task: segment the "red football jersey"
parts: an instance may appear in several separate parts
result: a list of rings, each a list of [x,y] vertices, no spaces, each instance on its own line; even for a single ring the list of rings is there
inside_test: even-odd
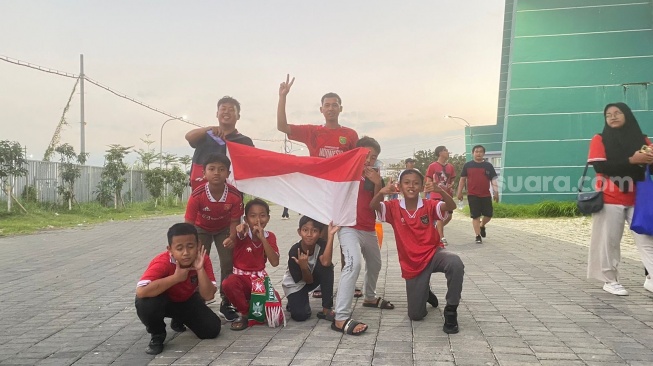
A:
[[[153,281],[171,276],[175,273],[176,267],[176,261],[167,250],[153,258],[137,285],[137,287],[145,286]],[[174,285],[164,292],[172,302],[183,302],[188,300],[198,288],[198,282],[197,271],[191,270],[185,281]],[[211,261],[208,255],[205,255],[203,269],[214,286],[216,282]]]
[[[262,242],[253,240],[251,231],[244,236],[244,238],[237,238],[233,252],[233,266],[238,269],[245,271],[260,271],[265,269],[267,259],[265,253]],[[265,231],[264,234],[268,242],[277,254],[279,254],[276,237],[273,232]]]
[[[442,201],[426,200],[419,198],[417,208],[413,213],[406,210],[404,200],[393,200],[382,202],[381,211],[378,216],[380,221],[389,223],[393,227],[402,275],[404,279],[414,278],[422,272],[430,262],[438,249],[445,247],[440,241],[439,233],[434,225],[436,220],[446,220],[448,213],[442,207],[446,204]]]
[[[194,190],[189,199],[186,210],[185,219],[197,226],[209,232],[214,232],[223,230],[229,227],[232,220],[239,220],[244,212],[242,194],[234,187],[225,183],[225,188],[222,196],[217,199],[211,195],[208,184],[207,183]]]
[[[320,125],[289,125],[291,132],[288,136],[289,139],[304,143],[308,146],[310,156],[327,158],[355,148],[358,140],[358,135],[353,129],[341,126],[335,129],[328,128]]]
[[[453,165],[448,163],[443,165],[436,161],[429,165],[427,169],[426,177],[431,178],[435,184],[449,185],[453,183],[456,176],[455,170]],[[429,198],[436,200],[441,200],[442,196],[438,193],[434,192],[429,192]],[[445,190],[450,196],[453,196],[453,188]]]
[[[375,211],[370,208],[370,204],[375,192],[364,189],[365,178],[362,178],[359,184],[359,190],[357,198],[357,205],[356,224],[353,228],[357,230],[368,231],[375,231],[376,217]]]

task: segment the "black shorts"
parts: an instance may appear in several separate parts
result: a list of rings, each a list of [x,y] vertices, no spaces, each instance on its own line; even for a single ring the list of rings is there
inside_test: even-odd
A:
[[[470,210],[470,215],[472,219],[478,218],[482,216],[488,217],[492,217],[493,215],[492,197],[488,196],[489,197],[468,196],[468,202]]]

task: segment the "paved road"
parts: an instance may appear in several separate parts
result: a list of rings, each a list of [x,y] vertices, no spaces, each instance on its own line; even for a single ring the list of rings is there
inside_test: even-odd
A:
[[[155,358],[144,353],[149,337],[136,316],[133,304],[135,284],[151,258],[166,247],[165,232],[180,216],[126,222],[113,222],[95,226],[0,239],[0,265],[2,276],[0,283],[0,365],[290,365],[620,365],[653,365],[653,295],[643,289],[643,271],[640,263],[626,258],[622,264],[623,282],[631,296],[619,297],[603,292],[599,284],[585,280],[586,248],[514,229],[497,222],[488,226],[488,237],[483,245],[474,245],[469,221],[463,218],[454,220],[447,228],[448,248],[460,254],[466,266],[463,300],[459,309],[460,334],[448,336],[442,332],[442,307],[431,310],[424,321],[414,322],[407,321],[404,282],[401,278],[391,229],[387,226],[382,251],[384,263],[377,290],[398,307],[394,310],[376,310],[355,304],[354,317],[370,325],[368,332],[360,337],[346,336],[332,331],[326,321],[313,318],[303,323],[291,321],[282,330],[259,326],[238,333],[224,327],[218,339],[200,341],[190,332],[176,334],[169,330],[164,352]],[[274,207],[273,218],[268,227],[278,235],[283,264],[269,272],[277,285],[285,269],[285,254],[296,238],[297,213],[286,221],[280,221],[281,209]],[[444,275],[438,274],[432,277],[432,289],[444,300]],[[319,308],[319,300],[312,300],[315,309]]]

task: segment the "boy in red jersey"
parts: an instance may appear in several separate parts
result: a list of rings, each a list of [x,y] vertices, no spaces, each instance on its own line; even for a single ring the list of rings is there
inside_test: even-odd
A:
[[[269,211],[269,205],[263,200],[256,198],[249,201],[245,207],[245,223],[237,225],[237,237],[233,252],[233,274],[222,281],[222,288],[227,298],[236,308],[240,317],[231,324],[231,330],[242,330],[248,328],[248,314],[252,289],[252,279],[263,278],[268,275],[265,270],[266,260],[274,267],[278,266],[280,257],[276,237],[272,232],[264,230],[270,218]]]
[[[296,125],[288,124],[286,113],[286,99],[291,87],[294,82],[294,77],[291,82],[287,74],[287,81],[281,83],[279,89],[279,99],[277,113],[277,129],[287,135],[290,140],[298,141],[307,145],[310,156],[327,158],[355,148],[358,137],[357,133],[352,129],[340,125],[338,119],[339,115],[342,111],[342,105],[340,97],[334,93],[327,93],[321,99],[321,104],[320,111],[323,115],[325,119],[325,125]]]
[[[454,166],[448,162],[449,158],[449,152],[445,146],[439,146],[435,148],[435,153],[437,160],[428,166],[425,179],[427,183],[430,182],[434,182],[435,184],[442,185],[443,188],[452,198],[454,193],[453,188],[456,175]],[[445,221],[439,220],[436,223],[439,234],[442,242],[445,246],[448,244],[443,232],[444,228],[450,221],[454,212],[452,209]],[[431,192],[428,197],[429,199],[436,200],[442,200],[442,196],[436,192]]]
[[[185,222],[193,224],[197,227],[200,241],[209,255],[214,242],[218,253],[220,262],[221,276],[220,281],[224,281],[233,271],[232,256],[232,251],[236,238],[236,228],[243,213],[242,193],[232,186],[225,182],[230,173],[231,163],[227,155],[217,153],[208,155],[204,162],[204,176],[207,182],[193,191],[187,205],[185,217]],[[220,313],[229,321],[235,320],[238,316],[234,308],[228,302],[222,301],[220,309]]]
[[[407,169],[401,172],[399,179],[399,188],[405,199],[382,202],[384,195],[394,193],[394,186],[389,184],[379,191],[371,201],[370,207],[376,210],[380,221],[390,223],[394,230],[400,265],[406,284],[408,315],[411,320],[421,320],[427,315],[426,304],[429,293],[429,281],[432,273],[443,272],[447,280],[446,305],[444,309],[444,320],[443,331],[449,334],[458,333],[457,312],[462,290],[464,266],[459,256],[446,250],[434,225],[434,220],[446,220],[447,212],[457,207],[452,198],[440,187],[432,183],[425,185],[422,173],[415,169]],[[442,201],[424,200],[418,195],[425,189],[426,192],[435,192],[442,195]]]
[[[375,229],[375,212],[370,207],[371,199],[383,188],[383,181],[377,169],[374,168],[381,150],[379,143],[374,139],[368,136],[363,136],[357,143],[357,147],[361,147],[368,151],[365,166],[359,187],[357,202],[356,225],[349,227],[342,227],[338,233],[338,237],[344,260],[336,299],[334,329],[345,333],[345,325],[351,318],[352,298],[364,259],[365,263],[364,300],[362,306],[390,310],[394,309],[394,305],[387,300],[376,296],[376,288],[378,277],[382,267],[381,253]],[[349,334],[358,335],[364,332],[367,328],[366,324],[361,323]]]
[[[166,334],[164,317],[174,318],[170,326],[176,331],[184,331],[186,325],[201,339],[217,338],[221,328],[221,323],[217,315],[204,302],[213,298],[217,290],[212,264],[203,246],[199,244],[197,231],[194,226],[186,223],[180,223],[172,226],[167,232],[168,242],[167,250],[155,257],[150,263],[137,285],[135,305],[138,317],[146,327],[147,332],[151,334],[151,340],[145,352],[149,354],[158,354],[162,352]]]

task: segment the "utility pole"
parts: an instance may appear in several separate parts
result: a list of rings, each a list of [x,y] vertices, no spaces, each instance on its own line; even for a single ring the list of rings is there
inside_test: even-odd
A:
[[[85,79],[84,73],[83,54],[80,54],[80,73],[79,77],[80,85],[80,118],[81,130],[80,128],[81,136],[80,151],[81,155],[85,155],[85,127],[84,104],[84,77]]]

